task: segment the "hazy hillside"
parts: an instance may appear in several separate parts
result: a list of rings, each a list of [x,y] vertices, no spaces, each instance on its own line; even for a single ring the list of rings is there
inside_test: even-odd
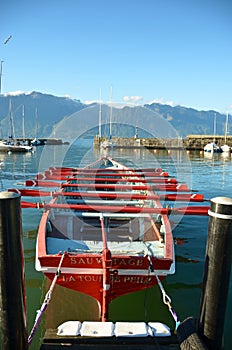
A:
[[[212,110],[208,111],[200,111],[190,108],[179,106],[172,107],[168,105],[163,105],[154,103],[150,105],[145,105],[146,107],[151,109],[155,111],[161,115],[171,123],[173,127],[177,130],[180,136],[184,137],[189,134],[213,134],[214,128],[214,117],[216,114],[216,134],[224,134],[225,126],[225,117],[226,116]]]
[[[35,137],[38,129],[38,137],[47,137],[60,125],[59,130],[63,130],[62,137],[74,137],[77,132],[87,132],[90,137],[98,134],[99,106],[95,104],[88,106],[84,104],[79,100],[74,100],[64,97],[58,97],[38,92],[33,92],[26,94],[19,94],[14,96],[4,95],[0,95],[0,114],[1,132],[0,137],[6,138],[10,133],[10,120],[9,103],[11,99],[16,138],[22,136],[22,110],[24,105],[24,124],[26,137]],[[149,130],[149,126],[146,121],[146,111],[153,111],[154,119],[154,123],[159,123],[155,119],[155,115],[160,115],[166,123],[171,125],[177,132],[178,135],[184,137],[189,134],[213,134],[214,122],[214,115],[216,114],[217,125],[216,134],[224,134],[225,124],[225,115],[212,111],[201,111],[181,106],[172,107],[168,105],[154,103],[149,105],[135,107],[113,108],[111,111],[109,106],[102,106],[103,120],[102,133],[109,134],[109,126],[104,124],[109,124],[110,114],[112,111],[113,121],[112,134],[116,136],[133,136],[135,132],[135,125],[143,126]],[[77,124],[73,125],[68,117],[79,111]],[[141,131],[139,136],[144,137],[143,132]],[[130,117],[136,114],[136,118]],[[125,126],[130,119],[129,125]]]
[[[56,124],[60,122],[63,118],[85,107],[86,106],[79,101],[63,97],[57,97],[52,95],[44,94],[37,92],[33,92],[29,94],[20,94],[16,96],[2,95],[0,97],[0,111],[1,133],[1,137],[8,137],[10,130],[10,119],[9,102],[11,99],[12,103],[14,125],[16,137],[22,137],[22,109],[24,105],[24,115],[25,135],[28,137],[36,137],[36,130],[38,127],[38,136],[43,137],[49,136]]]

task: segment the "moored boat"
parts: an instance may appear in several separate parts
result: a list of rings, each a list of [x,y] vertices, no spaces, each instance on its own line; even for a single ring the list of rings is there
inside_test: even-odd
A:
[[[227,112],[226,114],[226,118],[225,129],[225,141],[224,145],[221,146],[222,152],[229,153],[231,152],[231,148],[227,143],[227,136],[229,132],[228,129],[228,120],[229,116]]]
[[[221,153],[222,151],[221,147],[216,144],[215,142],[211,142],[204,146],[204,152],[211,153]]]
[[[54,192],[51,201],[45,207],[39,226],[36,253],[36,269],[43,272],[49,279],[53,279],[61,262],[60,273],[57,279],[56,284],[87,294],[97,300],[100,308],[101,320],[105,322],[108,318],[108,310],[110,302],[117,297],[153,286],[168,275],[175,273],[175,263],[173,237],[168,215],[170,210],[162,207],[160,199],[165,198],[166,194],[158,196],[157,191],[165,192],[169,191],[178,192],[170,195],[169,199],[181,196],[190,199],[197,195],[181,193],[189,190],[186,184],[178,184],[176,179],[168,178],[168,173],[158,169],[135,169],[129,168],[109,157],[105,157],[83,168],[74,169],[64,168],[51,168],[32,182],[26,182],[30,186],[57,186],[59,181],[64,181],[58,191]]]
[[[60,278],[57,279],[57,283],[63,286],[89,295],[98,300],[101,311],[102,320],[106,320],[110,302],[115,298],[131,292],[141,290],[157,283],[156,275],[150,273],[151,265],[161,279],[175,271],[175,263],[172,233],[166,210],[162,214],[162,208],[158,196],[153,193],[152,186],[147,184],[143,174],[126,167],[110,158],[103,158],[97,162],[80,170],[67,179],[61,186],[60,190],[54,193],[51,201],[46,207],[42,216],[38,232],[36,269],[43,272],[48,278],[53,279],[60,261],[63,256]],[[161,170],[150,172],[150,180],[159,186],[172,186],[177,184],[166,183]],[[58,174],[62,178],[69,173],[65,170],[53,169],[50,173],[50,178]]]
[[[18,142],[14,143],[10,141],[0,140],[0,152],[16,153],[29,152],[33,151],[33,147],[28,145],[24,145]]]
[[[89,295],[98,301],[100,321],[108,321],[109,306],[112,300],[126,294],[142,290],[160,283],[167,275],[175,273],[175,262],[173,236],[169,218],[170,213],[197,215],[207,215],[209,208],[191,206],[177,209],[164,207],[161,203],[162,200],[174,201],[203,202],[203,195],[191,193],[186,184],[178,184],[177,180],[168,176],[161,168],[153,169],[142,169],[128,167],[109,157],[104,157],[82,168],[57,168],[51,167],[42,174],[38,174],[36,179],[26,181],[25,186],[57,187],[57,191],[53,192],[31,189],[18,189],[22,196],[53,196],[48,204],[41,203],[34,206],[32,202],[22,202],[23,207],[40,207],[44,208],[38,231],[36,250],[36,269],[43,272],[52,282],[51,287],[55,283],[67,288]]]
[[[23,144],[15,138],[15,131],[13,117],[13,113],[12,102],[10,99],[9,103],[10,123],[10,135],[8,138],[8,140],[0,140],[0,152],[15,153],[28,152],[30,152],[34,149],[31,146]],[[23,125],[22,130],[23,128],[23,135],[24,133],[24,105],[23,107],[23,113],[22,111],[23,119]]]
[[[105,149],[113,148],[117,146],[117,144],[111,140],[107,140],[103,141],[100,145],[100,148]]]

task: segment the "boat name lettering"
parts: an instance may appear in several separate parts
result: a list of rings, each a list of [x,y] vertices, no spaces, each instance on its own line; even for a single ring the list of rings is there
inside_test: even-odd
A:
[[[73,264],[77,264],[77,265],[81,264],[86,265],[91,265],[95,262],[102,265],[102,259],[100,258],[95,258],[89,257],[81,258],[71,257],[70,259],[70,263]]]
[[[127,283],[140,284],[151,284],[153,280],[152,276],[147,277],[141,276],[127,276],[111,275],[110,278],[110,282],[113,283],[122,283],[129,284]],[[62,277],[62,282],[68,283],[77,281],[80,282],[95,282],[102,283],[102,275],[74,275],[76,276],[71,275],[67,275],[63,274]]]
[[[132,258],[128,260],[124,259],[113,258],[112,260],[112,264],[113,266],[117,265],[121,266],[122,265],[126,265],[124,266],[128,265],[131,266],[135,265],[138,266],[142,266],[143,264],[143,260],[141,259],[134,259]]]
[[[76,276],[68,275],[62,275],[62,281],[65,282],[69,283],[70,282],[77,282],[75,281],[84,282],[101,282],[102,280],[102,275],[94,275],[96,276],[88,275],[74,275]]]
[[[150,276],[151,277],[135,276],[125,276],[124,278],[123,276],[123,281],[121,282],[128,283],[135,283],[144,284],[148,284],[152,283],[152,277]]]
[[[79,258],[75,257],[71,257],[70,259],[70,263],[73,265],[92,265],[96,263],[99,265],[102,265],[102,260],[101,258],[91,257],[83,257]],[[129,258],[131,259],[117,258],[113,258],[112,261],[112,266],[142,266],[143,264],[143,259],[137,259]]]

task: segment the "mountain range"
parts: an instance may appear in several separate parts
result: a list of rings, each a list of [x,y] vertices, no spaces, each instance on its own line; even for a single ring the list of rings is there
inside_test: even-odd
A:
[[[12,110],[12,118],[14,123],[15,137],[22,137],[24,123],[25,136],[29,138],[39,137],[44,138],[57,135],[55,131],[59,124],[64,130],[62,137],[75,137],[75,133],[79,127],[86,131],[87,129],[87,136],[92,137],[98,134],[99,110],[107,114],[108,122],[113,115],[112,134],[116,136],[131,137],[135,134],[135,127],[121,125],[129,120],[132,113],[136,114],[141,121],[139,127],[144,123],[149,130],[146,120],[145,114],[149,111],[154,114],[154,124],[159,122],[155,120],[155,116],[158,115],[177,132],[177,135],[183,138],[190,134],[213,134],[216,119],[216,134],[220,135],[224,135],[225,125],[225,115],[212,110],[202,111],[182,106],[171,106],[157,103],[147,104],[143,106],[122,106],[119,108],[114,105],[110,106],[104,105],[100,106],[95,103],[88,105],[78,100],[65,97],[60,97],[35,91],[30,93],[10,94],[0,95],[0,112],[1,138],[7,138],[10,134],[10,113],[9,106],[11,100]],[[74,126],[71,122],[68,128],[64,128],[74,113],[79,113],[79,122]],[[107,134],[110,132],[106,119],[104,122],[104,129]],[[149,121],[153,120],[152,113]]]

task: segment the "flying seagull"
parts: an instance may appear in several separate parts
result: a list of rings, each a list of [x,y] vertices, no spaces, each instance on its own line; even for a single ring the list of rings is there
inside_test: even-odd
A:
[[[7,44],[12,37],[12,35],[11,35],[5,40],[4,44]]]

